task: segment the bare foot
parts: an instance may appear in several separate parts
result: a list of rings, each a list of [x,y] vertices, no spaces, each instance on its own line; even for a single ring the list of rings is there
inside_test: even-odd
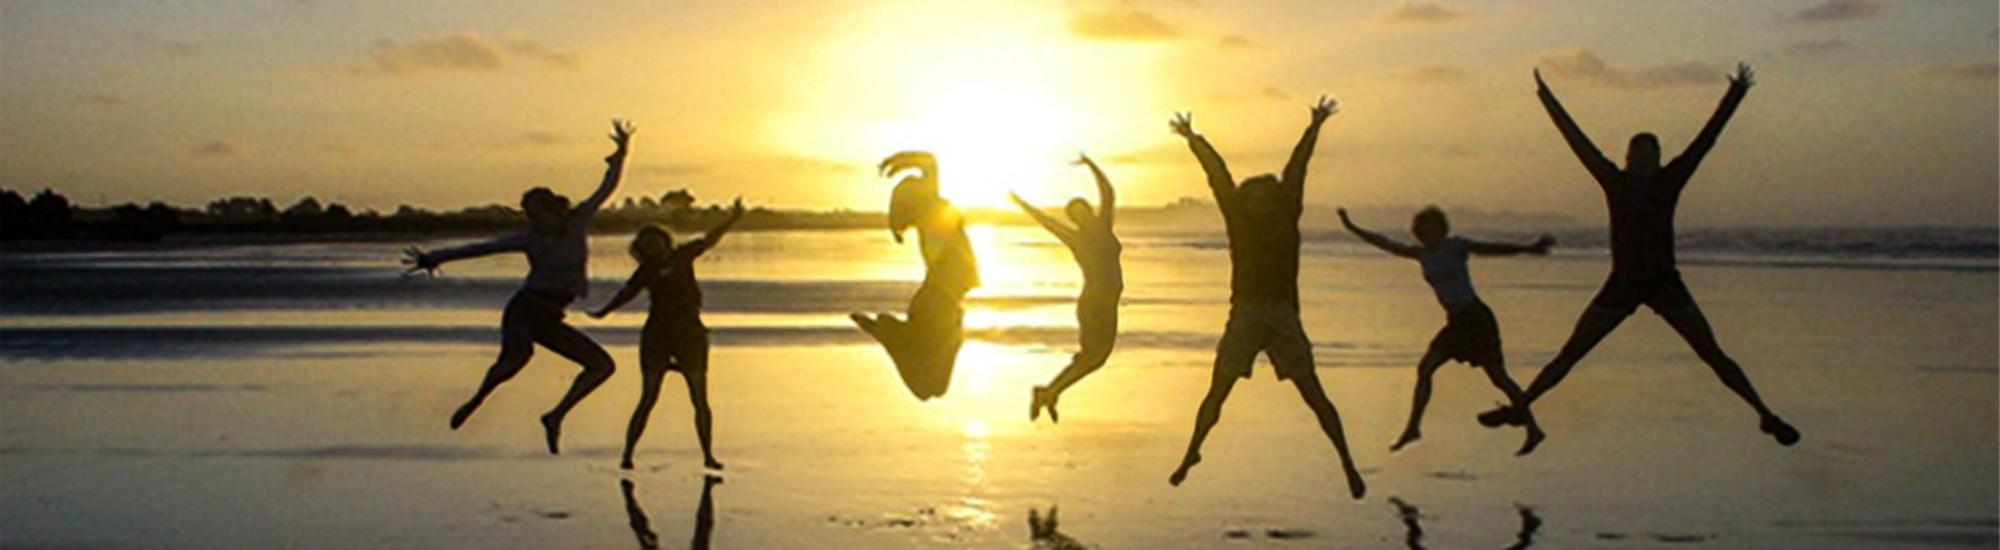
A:
[[[634,470],[634,463],[630,457],[626,457],[621,460],[620,468],[624,470]]]
[[[1394,452],[1399,450],[1405,446],[1420,439],[1421,435],[1419,431],[1407,431],[1391,446],[1390,451]]]
[[[468,402],[455,411],[450,420],[450,428],[457,431],[469,418],[477,408],[478,404],[472,402]]]
[[[1201,461],[1200,454],[1190,454],[1185,457],[1183,461],[1176,471],[1171,475],[1169,480],[1170,484],[1177,487],[1185,480],[1190,469]]]
[[[561,425],[561,419],[552,413],[541,416],[541,422],[545,428],[545,432],[547,448],[550,454],[559,454],[559,450],[558,443],[560,435]]]
[[[705,458],[705,468],[719,471],[724,469],[724,465],[713,457],[711,456]]]
[[[1761,422],[1760,429],[1763,433],[1771,434],[1780,445],[1791,446],[1797,443],[1801,438],[1800,433],[1794,428],[1775,415],[1766,418]]]
[[[1356,500],[1362,499],[1366,492],[1366,486],[1359,472],[1353,468],[1349,467],[1346,471],[1347,480],[1352,498]]]
[[[1546,434],[1541,430],[1537,424],[1530,423],[1526,427],[1527,431],[1526,438],[1522,447],[1517,451],[1516,456],[1524,456],[1533,452],[1542,442],[1546,438]]]
[[[1524,423],[1511,406],[1501,404],[1494,409],[1481,413],[1477,417],[1479,424],[1489,428],[1497,428],[1504,425],[1511,425],[1518,426]]]

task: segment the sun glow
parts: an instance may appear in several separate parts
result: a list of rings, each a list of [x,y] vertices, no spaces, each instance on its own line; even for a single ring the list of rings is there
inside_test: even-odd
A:
[[[1063,196],[1088,194],[1088,174],[1067,164],[1081,148],[1097,152],[1100,157],[1138,148],[1161,134],[1155,126],[1131,124],[1161,111],[1154,69],[1163,52],[1155,46],[1109,46],[1078,41],[1068,36],[1062,11],[1048,6],[978,1],[971,2],[890,4],[851,14],[834,23],[851,30],[823,45],[819,62],[801,65],[826,87],[805,91],[772,133],[800,156],[869,167],[895,150],[928,150],[938,155],[943,194],[965,207],[1006,207],[1009,189],[1041,202]],[[865,197],[886,197],[889,182],[878,180]]]

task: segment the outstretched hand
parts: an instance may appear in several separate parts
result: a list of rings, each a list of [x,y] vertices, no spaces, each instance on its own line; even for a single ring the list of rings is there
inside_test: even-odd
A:
[[[1534,78],[1538,92],[1547,92],[1549,89],[1540,72],[1538,67],[1533,70]]]
[[[1170,127],[1174,133],[1185,138],[1193,138],[1199,136],[1192,127],[1191,112],[1176,112],[1172,120],[1170,120]]]
[[[1337,209],[1337,213],[1343,225],[1349,228],[1354,228],[1355,225],[1350,218],[1347,210],[1343,207]]]
[[[1337,101],[1324,95],[1322,95],[1317,102],[1311,109],[1311,115],[1315,123],[1322,122],[1337,112]]]
[[[1731,87],[1739,89],[1746,90],[1752,87],[1755,83],[1755,75],[1749,64],[1739,62],[1735,72],[1728,77]]]
[[[607,162],[615,160],[622,157],[628,152],[631,139],[636,132],[636,126],[628,121],[614,118],[612,122],[614,130],[609,136],[616,146],[616,150],[610,155],[606,157]]]
[[[430,256],[421,248],[414,246],[410,246],[403,251],[403,256],[401,263],[406,266],[405,275],[415,275],[420,273],[426,276],[436,277],[440,263]]]
[[[1552,235],[1544,233],[1530,246],[1530,252],[1539,255],[1546,255],[1555,243],[1555,239]]]
[[[1094,162],[1086,153],[1079,151],[1076,159],[1072,161],[1072,165],[1087,166],[1095,166]]]

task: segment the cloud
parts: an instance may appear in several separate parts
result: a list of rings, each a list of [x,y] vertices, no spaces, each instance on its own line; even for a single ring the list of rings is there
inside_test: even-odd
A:
[[[1795,40],[1788,43],[1783,50],[1788,54],[1796,56],[1815,56],[1833,54],[1851,49],[1852,45],[1843,39],[1838,38],[1818,39]]]
[[[1536,63],[1551,76],[1579,78],[1596,85],[1625,89],[1643,89],[1703,85],[1724,81],[1721,72],[1696,62],[1670,63],[1635,69],[1627,69],[1610,66],[1590,51],[1581,49],[1544,55]]]
[[[117,96],[108,94],[90,94],[77,97],[76,104],[89,107],[105,107],[105,108],[118,106],[124,103],[123,99]]]
[[[1100,11],[1073,14],[1067,23],[1072,34],[1093,40],[1130,42],[1171,40],[1180,37],[1181,31],[1177,26],[1150,13],[1133,8],[1126,8],[1118,10]]]
[[[1455,66],[1443,65],[1424,65],[1402,71],[1396,76],[1408,82],[1423,84],[1455,84],[1469,80],[1469,74],[1463,69]]]
[[[1911,73],[1918,77],[1932,80],[1990,84],[2000,79],[2000,62],[1992,61],[1978,61],[1974,62],[1929,64],[1912,68]]]
[[[1393,24],[1416,25],[1427,25],[1454,22],[1472,16],[1471,11],[1436,2],[1410,1],[1396,4],[1384,11],[1379,17],[1382,21]]]
[[[1791,21],[1807,23],[1833,23],[1860,20],[1876,17],[1883,13],[1885,6],[1877,0],[1826,0],[1821,3],[1796,12],[1789,17]]]
[[[1217,40],[1216,46],[1223,49],[1238,50],[1251,50],[1266,49],[1265,44],[1240,34],[1230,34],[1222,37]]]
[[[198,156],[215,157],[230,156],[236,154],[236,148],[231,144],[221,141],[211,141],[196,148],[191,153]]]
[[[367,75],[404,76],[427,72],[495,72],[506,69],[518,60],[525,60],[559,68],[574,68],[580,63],[576,54],[555,51],[529,40],[515,37],[489,37],[474,31],[460,31],[440,36],[378,40],[371,47],[368,61],[349,66],[349,73]]]

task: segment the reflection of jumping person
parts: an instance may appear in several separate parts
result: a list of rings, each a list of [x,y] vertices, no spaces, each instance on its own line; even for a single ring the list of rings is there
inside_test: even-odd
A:
[[[1083,272],[1083,287],[1077,303],[1080,349],[1065,368],[1048,385],[1034,388],[1031,401],[1031,420],[1037,418],[1042,409],[1046,408],[1053,421],[1059,421],[1056,405],[1061,393],[1087,375],[1101,367],[1108,359],[1116,339],[1118,318],[1117,310],[1123,287],[1122,269],[1120,263],[1121,244],[1113,231],[1115,204],[1114,190],[1101,169],[1088,156],[1080,155],[1076,163],[1091,168],[1099,193],[1100,203],[1095,213],[1083,198],[1073,198],[1065,207],[1065,212],[1073,223],[1073,227],[1045,214],[1016,195],[1010,196],[1019,206],[1069,248]]]
[[[1418,212],[1410,229],[1421,245],[1412,246],[1360,228],[1350,220],[1345,209],[1337,210],[1343,225],[1365,242],[1394,255],[1417,260],[1421,264],[1423,275],[1447,313],[1447,324],[1434,338],[1419,363],[1412,411],[1405,430],[1391,448],[1393,452],[1421,438],[1420,424],[1432,392],[1432,378],[1440,366],[1453,359],[1483,369],[1493,384],[1507,396],[1509,403],[1526,413],[1522,391],[1506,372],[1498,324],[1493,313],[1474,291],[1467,262],[1470,255],[1500,256],[1525,253],[1545,254],[1554,241],[1548,234],[1529,245],[1482,242],[1451,235],[1448,220],[1443,212],[1434,206]],[[1527,430],[1526,440],[1518,454],[1530,453],[1544,436],[1529,413],[1524,417]]]
[[[1645,304],[1673,327],[1733,392],[1754,408],[1760,419],[1760,429],[1785,446],[1797,443],[1801,434],[1765,406],[1739,365],[1722,351],[1709,324],[1684,283],[1676,267],[1673,219],[1681,192],[1754,82],[1749,66],[1740,64],[1718,109],[1681,155],[1662,167],[1658,140],[1652,133],[1637,133],[1629,142],[1626,166],[1621,170],[1602,155],[1564,109],[1536,71],[1538,95],[1568,144],[1603,190],[1609,211],[1612,270],[1604,285],[1579,320],[1569,340],[1526,390],[1526,400],[1531,403],[1556,386],[1576,363],[1638,307]],[[1520,423],[1524,418],[1509,406],[1479,415],[1483,424]]]
[[[604,160],[609,164],[599,189],[572,209],[567,198],[539,186],[524,193],[521,203],[529,222],[529,229],[482,242],[428,253],[416,248],[408,249],[405,260],[414,271],[434,272],[442,263],[505,252],[520,252],[527,256],[531,268],[522,287],[507,304],[501,322],[502,350],[474,395],[452,415],[451,428],[459,428],[498,386],[515,376],[528,362],[537,343],[583,366],[584,370],[558,404],[541,418],[549,452],[557,453],[561,424],[569,410],[612,375],[615,363],[604,349],[582,332],[563,322],[565,306],[587,292],[588,229],[591,219],[620,183],[634,126],[616,120],[611,138],[618,148]]]
[[[712,493],[714,486],[723,483],[723,477],[708,474],[704,479],[697,508],[693,532],[689,548],[703,550],[711,548],[712,536],[715,519]],[[619,484],[628,516],[628,522],[640,547],[646,550],[659,549],[658,535],[652,528],[650,519],[638,501],[634,482],[629,479],[621,479]]]
[[[600,309],[589,314],[596,318],[602,318],[635,298],[640,291],[647,291],[651,303],[640,346],[642,377],[642,394],[629,423],[621,464],[624,469],[633,469],[632,456],[658,398],[661,385],[668,371],[679,371],[683,375],[694,410],[694,421],[706,468],[719,469],[723,467],[711,450],[712,413],[707,400],[708,332],[700,317],[702,293],[693,268],[694,261],[714,246],[744,214],[743,206],[739,198],[732,206],[730,217],[701,238],[675,247],[670,234],[663,228],[652,226],[641,229],[632,241],[631,254],[640,263],[621,290]]]
[[[859,313],[850,315],[856,325],[882,343],[910,391],[921,401],[940,396],[946,392],[962,340],[963,296],[980,284],[974,252],[964,229],[964,216],[939,194],[937,161],[929,152],[907,151],[890,156],[879,165],[883,176],[894,176],[910,169],[918,172],[901,180],[893,190],[889,215],[890,230],[899,243],[904,230],[915,226],[926,267],[925,279],[912,298],[906,321],[890,314],[870,315]]]
[[[1350,456],[1337,410],[1327,397],[1315,372],[1312,348],[1300,321],[1297,283],[1304,176],[1323,122],[1335,112],[1335,103],[1323,97],[1311,110],[1311,122],[1293,152],[1281,178],[1267,174],[1255,176],[1237,186],[1220,156],[1202,135],[1194,131],[1189,115],[1181,114],[1170,124],[1175,132],[1184,137],[1203,168],[1224,220],[1230,245],[1232,291],[1230,317],[1218,347],[1209,389],[1200,407],[1192,436],[1182,462],[1168,480],[1177,487],[1201,458],[1200,450],[1237,378],[1248,378],[1257,353],[1267,354],[1280,380],[1291,380],[1338,452],[1353,498],[1361,498],[1366,487]]]

